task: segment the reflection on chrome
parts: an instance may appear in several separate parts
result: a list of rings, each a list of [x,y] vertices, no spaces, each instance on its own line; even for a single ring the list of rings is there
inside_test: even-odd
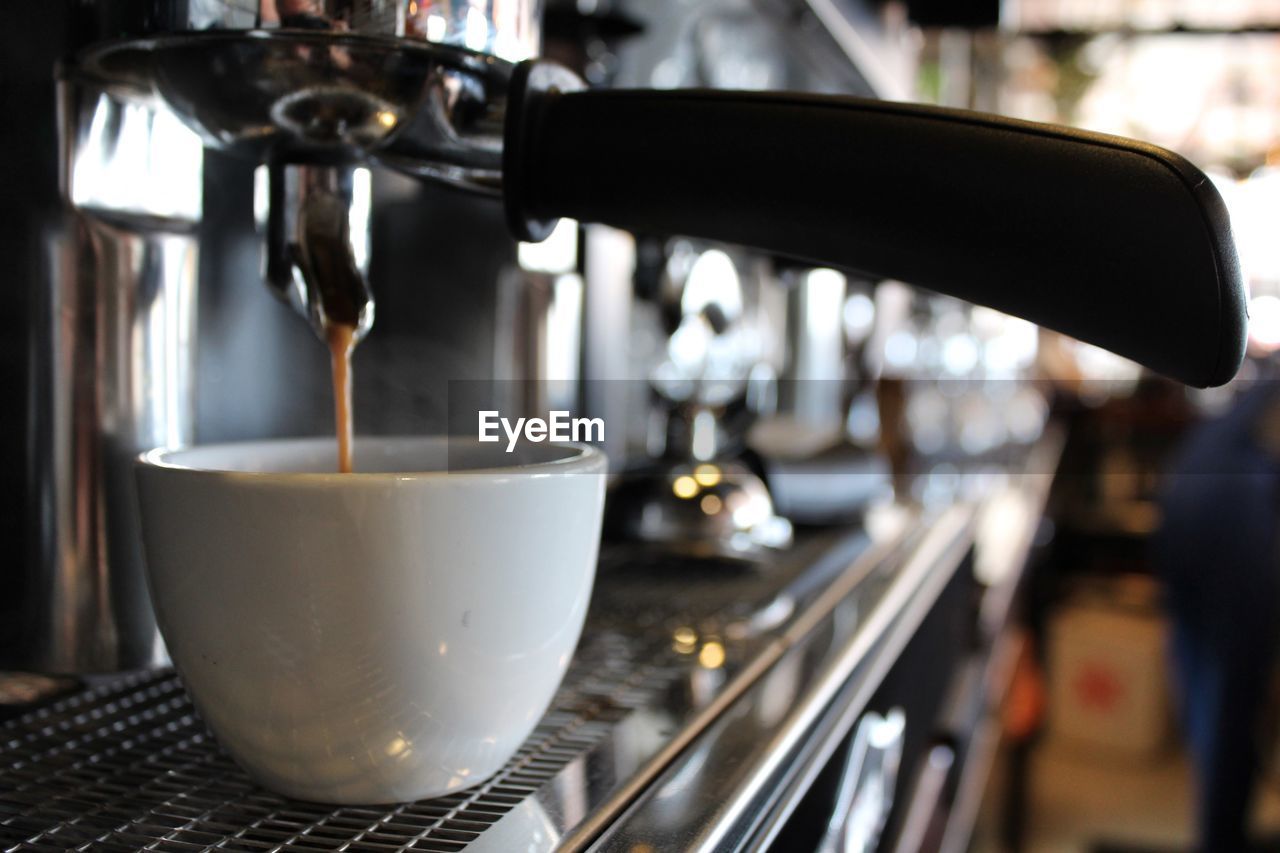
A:
[[[694,497],[698,492],[698,485],[695,479],[687,475],[680,475],[673,480],[672,487],[672,491],[678,498],[688,499]]]
[[[717,638],[709,638],[703,646],[698,655],[698,662],[704,669],[718,669],[724,665],[726,657],[725,646]]]
[[[714,487],[722,480],[722,473],[720,469],[716,464],[706,463],[695,467],[693,476],[697,483],[702,486],[708,488]]]
[[[698,636],[694,629],[687,627],[679,627],[673,634],[673,640],[672,647],[679,654],[686,655],[694,653],[697,649],[697,644]]]
[[[165,660],[143,582],[131,466],[135,454],[146,448],[187,443],[194,437],[194,396],[197,241],[194,230],[202,208],[203,152],[199,139],[171,113],[157,106],[123,99],[94,81],[69,74],[57,87],[63,138],[61,184],[75,217],[71,227],[49,234],[50,286],[32,290],[39,298],[30,344],[38,370],[32,376],[30,415],[38,447],[30,450],[36,559],[45,574],[23,588],[21,608],[29,626],[21,664],[33,670],[64,672],[105,671],[150,666]]]

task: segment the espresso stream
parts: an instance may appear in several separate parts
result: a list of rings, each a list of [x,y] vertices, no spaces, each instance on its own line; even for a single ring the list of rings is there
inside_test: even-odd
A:
[[[348,325],[335,323],[328,326],[327,335],[330,352],[335,406],[335,425],[338,443],[338,466],[341,473],[352,473],[352,450],[353,422],[351,406],[352,383],[351,378],[351,356],[355,343],[355,327]]]

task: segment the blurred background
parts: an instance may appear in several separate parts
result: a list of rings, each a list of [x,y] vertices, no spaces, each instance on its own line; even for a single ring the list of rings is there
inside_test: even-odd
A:
[[[1274,0],[942,0],[891,4],[801,3],[858,71],[853,81],[767,61],[780,53],[775,28],[757,27],[761,5],[615,4],[646,24],[644,36],[618,42],[585,65],[613,85],[810,88],[968,108],[1142,139],[1180,152],[1211,176],[1229,208],[1250,298],[1249,357],[1233,383],[1207,391],[1186,389],[1114,355],[1004,315],[891,281],[862,281],[854,272],[800,268],[679,240],[636,240],[634,259],[636,299],[623,323],[621,368],[601,368],[597,376],[648,378],[654,387],[699,373],[781,380],[782,399],[762,405],[746,446],[766,460],[783,446],[822,445],[833,435],[889,457],[899,498],[926,505],[951,502],[991,468],[1056,432],[1065,440],[1057,468],[1027,469],[1030,476],[1056,475],[1028,578],[1014,674],[1005,695],[1000,744],[971,850],[1127,851],[1280,849],[1280,704],[1271,625],[1280,623],[1280,473],[1274,393],[1280,333],[1280,3]],[[660,455],[638,420],[625,456]],[[711,332],[701,320],[708,303],[722,306],[730,331]],[[798,35],[818,59],[829,40]],[[684,294],[674,317],[661,295]],[[605,239],[601,229],[587,228],[587,246]],[[587,265],[588,294],[600,286]]]
[[[1037,555],[1026,580],[1017,666],[1005,696],[1001,744],[979,814],[972,850],[1127,851],[1280,849],[1280,701],[1270,625],[1280,621],[1280,497],[1273,388],[1280,331],[1280,1],[1263,0],[1023,0],[870,4],[802,3],[858,71],[853,81],[767,60],[782,54],[774,27],[757,26],[762,5],[613,4],[645,25],[644,35],[615,42],[585,62],[587,76],[615,85],[805,88],[928,102],[1138,138],[1178,151],[1212,176],[1229,209],[1250,298],[1249,353],[1238,378],[1223,388],[1199,391],[1168,382],[1119,357],[1007,316],[891,281],[862,281],[852,272],[795,268],[677,239],[639,240],[625,262],[638,296],[610,339],[628,346],[594,353],[595,376],[647,378],[654,387],[701,372],[781,379],[782,399],[764,405],[746,445],[763,457],[800,444],[823,445],[835,431],[853,445],[878,449],[891,460],[899,498],[927,505],[952,501],[990,466],[1021,455],[1051,430],[1065,437],[1060,464],[1028,475],[1055,475]],[[623,456],[659,455],[640,419]],[[730,331],[712,333],[700,320],[708,303],[723,307]],[[800,33],[820,69],[828,40]],[[584,241],[613,250],[605,229],[587,228]],[[673,317],[662,293],[684,294]],[[600,292],[587,265],[588,293]]]
[[[1068,439],[1050,503],[1053,545],[1032,572],[1023,660],[1006,699],[1004,747],[984,800],[974,850],[1097,850],[1280,849],[1280,710],[1273,671],[1274,576],[1280,572],[1280,553],[1275,549],[1274,452],[1266,435],[1277,414],[1270,400],[1280,333],[1280,8],[1277,2],[1007,0],[987,27],[924,27],[916,83],[920,99],[1139,138],[1181,152],[1211,175],[1228,205],[1250,296],[1249,356],[1235,382],[1205,393],[1175,387],[1114,356],[1048,333],[1018,332],[1016,322],[931,299],[929,335],[907,325],[885,339],[885,374],[911,376],[936,353],[945,377],[978,357],[980,373],[997,375],[1004,360],[1029,359],[1052,420],[1065,426]],[[907,429],[917,450],[953,441],[984,443],[982,404],[967,409],[948,437],[933,428],[937,382],[908,382]],[[972,345],[945,336],[952,323],[973,337]],[[1196,564],[1201,578],[1188,587],[1183,564]],[[1017,429],[1013,409],[1002,407],[1005,431]],[[1003,323],[998,347],[981,330]],[[1227,827],[1250,824],[1249,840]],[[952,310],[966,315],[967,323],[945,319]],[[1215,513],[1212,501],[1232,506]]]

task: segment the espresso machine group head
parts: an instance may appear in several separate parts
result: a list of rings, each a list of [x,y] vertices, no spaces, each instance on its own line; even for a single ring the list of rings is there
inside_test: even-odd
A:
[[[135,20],[122,23],[123,36],[90,47],[82,56],[82,68],[126,96],[165,105],[180,117],[209,146],[263,164],[265,180],[260,230],[265,240],[265,280],[272,290],[306,317],[322,337],[331,322],[354,326],[359,340],[373,323],[373,300],[367,283],[369,211],[366,164],[376,162],[492,195],[500,191],[503,110],[513,64],[537,52],[539,15],[536,2],[413,2],[372,0],[206,0],[194,3],[162,3]]]

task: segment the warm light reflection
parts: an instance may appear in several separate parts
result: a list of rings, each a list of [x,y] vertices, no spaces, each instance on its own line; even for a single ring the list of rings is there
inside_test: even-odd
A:
[[[393,111],[387,110],[382,110],[377,113],[377,120],[384,128],[392,128],[397,122],[397,116]]]
[[[715,515],[721,511],[723,504],[721,500],[717,495],[711,494],[707,494],[701,499],[700,504],[701,509],[706,515],[711,516]]]
[[[726,656],[723,644],[715,640],[710,640],[701,649],[698,656],[698,661],[701,666],[708,669],[718,669],[724,664]]]
[[[696,650],[697,636],[696,632],[692,628],[686,627],[677,628],[673,635],[673,648],[677,653],[684,654],[691,654]]]
[[[722,480],[722,473],[719,467],[714,464],[706,463],[698,465],[695,469],[693,476],[697,483],[702,486],[708,488],[716,486]]]
[[[686,475],[681,475],[674,480],[672,486],[673,493],[678,497],[684,499],[688,499],[693,497],[699,492],[699,488],[698,484],[693,477]]]

